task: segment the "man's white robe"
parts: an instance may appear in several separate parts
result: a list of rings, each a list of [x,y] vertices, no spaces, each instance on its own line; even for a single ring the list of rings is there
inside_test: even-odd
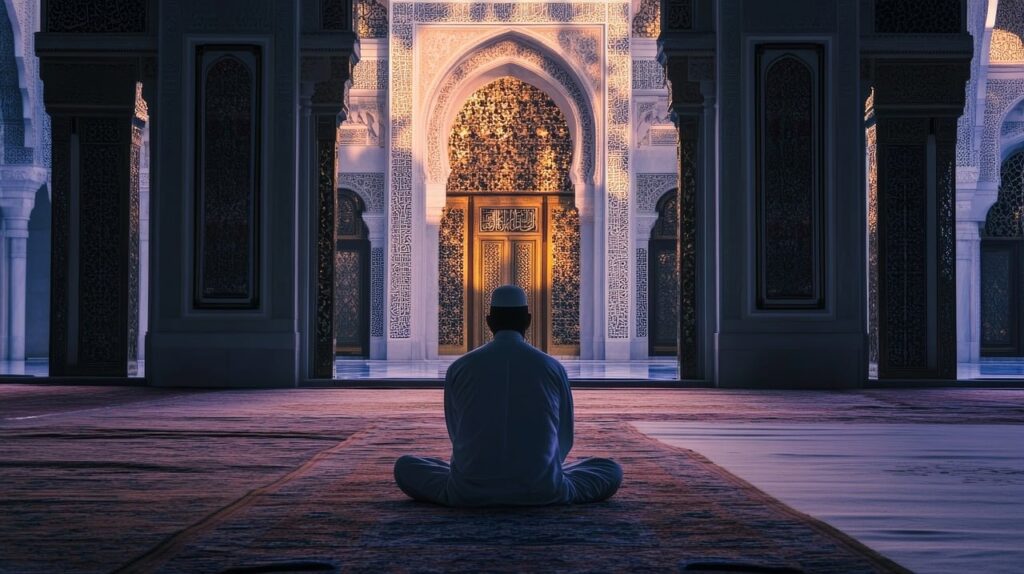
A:
[[[573,407],[571,390],[565,370],[558,361],[528,344],[517,331],[503,330],[496,333],[493,341],[456,360],[447,370],[444,402],[445,416],[453,450],[450,464],[438,459],[403,456],[395,464],[395,478],[400,488],[413,498],[451,506],[527,505],[578,503],[605,500],[617,490],[622,478],[621,468],[612,460],[590,458],[562,467],[573,444]]]

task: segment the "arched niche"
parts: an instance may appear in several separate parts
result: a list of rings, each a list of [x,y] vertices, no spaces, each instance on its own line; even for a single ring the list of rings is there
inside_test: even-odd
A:
[[[448,152],[449,128],[466,98],[483,86],[501,77],[510,76],[526,82],[548,94],[565,115],[573,142],[573,161],[570,176],[577,189],[577,207],[586,202],[585,189],[593,184],[599,163],[594,105],[588,85],[562,57],[536,40],[515,32],[506,32],[480,42],[468,50],[445,71],[428,91],[432,96],[427,105],[422,127],[427,143],[424,155],[426,181],[435,193],[441,193],[450,171]],[[428,204],[443,205],[443,198],[427,198]]]

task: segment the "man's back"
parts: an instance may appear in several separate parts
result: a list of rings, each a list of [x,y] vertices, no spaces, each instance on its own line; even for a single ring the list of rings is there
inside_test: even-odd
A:
[[[395,460],[394,475],[399,488],[413,499],[451,506],[534,505],[597,502],[613,496],[622,482],[622,469],[614,460],[588,457],[567,465],[562,465],[573,444],[573,409],[571,392],[565,370],[558,361],[527,344],[523,337],[531,322],[526,291],[516,285],[504,285],[493,290],[487,322],[495,340],[455,361],[448,370],[445,385],[445,416],[453,449],[451,463],[436,458],[405,455]]]
[[[497,332],[493,341],[455,361],[448,370],[445,385],[445,414],[453,449],[448,495],[457,505],[502,504],[545,504],[567,502],[571,496],[562,473],[562,463],[572,446],[573,416],[571,392],[564,369],[557,361],[526,343],[521,335],[515,331],[505,330]]]

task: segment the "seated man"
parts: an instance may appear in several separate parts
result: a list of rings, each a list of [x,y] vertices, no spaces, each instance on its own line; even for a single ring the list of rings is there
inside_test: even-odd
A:
[[[531,321],[524,290],[507,284],[494,290],[487,323],[495,339],[455,361],[447,371],[444,396],[445,416],[453,451],[450,464],[438,459],[404,456],[395,461],[394,476],[399,488],[413,499],[451,506],[539,505],[595,502],[609,498],[618,490],[623,474],[618,464],[608,459],[588,458],[562,467],[573,442],[573,411],[571,390],[562,364],[524,341],[524,334]]]

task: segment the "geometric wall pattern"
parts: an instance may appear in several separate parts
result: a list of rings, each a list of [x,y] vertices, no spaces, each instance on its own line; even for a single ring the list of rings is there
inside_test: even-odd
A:
[[[636,190],[637,210],[643,212],[654,212],[658,201],[663,194],[671,189],[678,187],[678,173],[642,173],[636,175]]]
[[[364,200],[366,213],[382,213],[386,202],[385,179],[385,173],[352,173],[342,171],[338,177],[338,188],[349,189],[356,193]]]

